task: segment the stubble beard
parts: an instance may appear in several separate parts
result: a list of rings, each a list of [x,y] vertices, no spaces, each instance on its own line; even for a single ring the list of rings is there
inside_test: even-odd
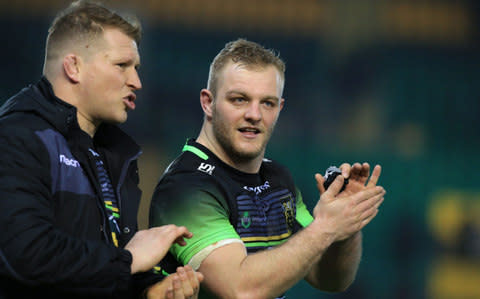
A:
[[[250,151],[243,151],[240,149],[236,148],[235,143],[233,137],[229,133],[228,127],[225,124],[228,122],[223,121],[221,115],[217,113],[216,109],[213,109],[212,118],[212,127],[214,136],[218,143],[225,153],[231,160],[235,162],[242,163],[249,162],[257,158],[263,154],[269,139],[273,131],[274,126],[265,132],[265,138],[262,143],[258,150]]]

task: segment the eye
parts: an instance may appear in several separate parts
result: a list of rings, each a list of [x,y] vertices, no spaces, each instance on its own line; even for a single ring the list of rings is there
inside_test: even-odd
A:
[[[276,102],[272,100],[265,100],[264,102],[263,100],[263,104],[267,107],[270,108],[274,108],[276,106]]]
[[[231,102],[238,105],[239,104],[241,104],[245,102],[246,100],[245,98],[241,97],[234,97],[230,99]]]

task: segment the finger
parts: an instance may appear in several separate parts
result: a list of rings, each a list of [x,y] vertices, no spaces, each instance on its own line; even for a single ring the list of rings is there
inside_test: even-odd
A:
[[[197,273],[193,270],[191,266],[187,265],[184,267],[191,285],[194,290],[194,291],[198,290],[200,283],[203,279],[203,274],[202,274],[198,272]],[[196,275],[199,274],[198,276]],[[199,278],[200,276],[200,280]]]
[[[187,297],[193,296],[194,292],[194,286],[192,286],[192,284],[184,268],[183,267],[179,267],[178,269],[177,267],[177,272],[180,278],[183,292],[184,296]]]
[[[191,236],[191,232],[189,232],[187,228],[183,226],[178,226],[171,224],[168,225],[160,226],[151,228],[147,231],[153,231],[150,233],[155,234],[159,237],[162,237],[162,239],[170,239],[172,243],[175,240],[180,237],[187,237],[187,238]]]
[[[179,225],[177,233],[179,237],[180,236],[181,236],[185,238],[191,238],[193,235],[193,233],[188,230],[185,226],[180,226]]]
[[[185,240],[184,241],[183,237],[180,237],[178,238],[173,242],[181,246],[186,246],[187,244]]]
[[[357,162],[352,167],[352,169],[350,175],[350,179],[362,183],[360,184],[365,184],[368,178],[369,167],[368,163],[364,163],[363,165]],[[363,167],[366,166],[366,168]]]
[[[361,212],[365,211],[373,207],[376,208],[378,208],[383,201],[384,197],[384,193],[380,193],[364,201],[359,203],[356,209],[356,211]]]
[[[324,183],[325,179],[324,178],[321,174],[316,173],[315,175],[315,179],[317,183],[317,187],[321,195],[325,192]]]
[[[185,297],[183,293],[182,286],[182,284],[179,277],[177,273],[173,274],[172,275],[172,282],[174,293],[174,298],[177,299],[184,299]]]
[[[193,233],[190,232],[186,227],[182,226],[181,226],[177,228],[176,234],[177,238],[174,241],[174,243],[176,243],[182,246],[184,246],[187,244],[184,238],[189,238],[193,237]]]
[[[362,221],[360,226],[361,228],[359,229],[362,229],[374,219],[377,215],[379,211],[377,208],[376,210],[374,210],[372,214],[367,218]]]
[[[326,195],[334,197],[334,196],[338,194],[343,186],[345,178],[341,175],[338,175],[332,183],[325,192]]]
[[[197,278],[197,279],[199,282],[200,283],[204,281],[204,275],[200,272],[195,272],[195,274]]]
[[[385,198],[382,196],[380,200],[377,202],[376,207],[378,209],[382,203],[383,203]]]
[[[367,217],[371,214],[372,211],[377,210],[384,200],[384,198],[382,194],[373,197],[367,201],[362,202],[362,204],[358,206],[358,210],[355,212],[360,213],[361,213],[361,215],[358,219],[363,219]]]
[[[365,183],[366,183],[370,173],[370,167],[369,163],[365,162],[361,165],[360,177],[365,185]]]
[[[372,209],[368,211],[366,211],[362,216],[364,217],[359,218],[359,220],[355,225],[354,231],[357,232],[361,230],[369,223],[375,218],[378,213],[378,209]]]
[[[350,164],[346,163],[344,163],[339,167],[342,171],[342,176],[343,174],[344,178],[349,178],[351,174],[351,168],[352,168]]]
[[[377,183],[379,179],[381,172],[382,169],[380,165],[376,165],[373,170],[368,183],[367,186],[367,187],[371,187],[376,186]]]
[[[371,198],[380,194],[385,195],[386,191],[380,186],[376,186],[371,188],[367,188],[351,196],[354,196],[355,205],[359,205],[362,202],[371,199]]]
[[[171,286],[166,290],[165,297],[168,299],[174,299],[174,291],[173,286]]]

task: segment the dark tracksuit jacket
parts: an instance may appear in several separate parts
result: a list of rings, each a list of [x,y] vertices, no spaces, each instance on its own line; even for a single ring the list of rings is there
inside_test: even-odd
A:
[[[55,298],[132,298],[148,284],[162,278],[152,274],[130,275],[132,256],[127,250],[122,249],[137,230],[137,214],[141,193],[138,184],[137,158],[141,152],[137,144],[115,125],[101,124],[93,140],[79,128],[76,116],[76,108],[56,97],[48,80],[43,77],[37,84],[27,87],[11,98],[0,108],[0,298],[32,298],[36,297]],[[102,155],[118,200],[121,216],[120,223],[119,249],[113,245],[107,222],[94,162],[87,152],[93,143]]]

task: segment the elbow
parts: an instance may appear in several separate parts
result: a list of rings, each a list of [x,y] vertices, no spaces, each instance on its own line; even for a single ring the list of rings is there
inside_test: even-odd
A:
[[[353,284],[354,280],[354,278],[350,278],[352,279],[346,279],[333,281],[331,280],[327,282],[325,282],[317,286],[317,288],[323,291],[331,293],[340,293],[345,291],[349,289],[349,287]]]
[[[340,293],[346,291],[348,289],[350,285],[337,285],[335,286],[329,286],[321,288],[322,291],[330,293]]]
[[[241,288],[237,288],[231,292],[231,296],[229,296],[230,298],[235,299],[253,299],[251,298],[265,299],[269,298],[276,297],[269,293],[265,288],[261,288],[260,286],[256,287],[251,286],[249,287]]]
[[[242,290],[235,293],[234,298],[237,299],[244,299],[259,298],[259,299],[266,298],[270,298],[260,290],[254,289],[244,289],[246,290]]]
[[[307,282],[313,287],[322,291],[332,293],[338,293],[346,291],[353,283],[356,277],[355,273],[344,273],[342,274],[338,273],[334,274],[330,272],[328,275],[322,272],[323,275],[311,275],[308,277],[306,277]]]

